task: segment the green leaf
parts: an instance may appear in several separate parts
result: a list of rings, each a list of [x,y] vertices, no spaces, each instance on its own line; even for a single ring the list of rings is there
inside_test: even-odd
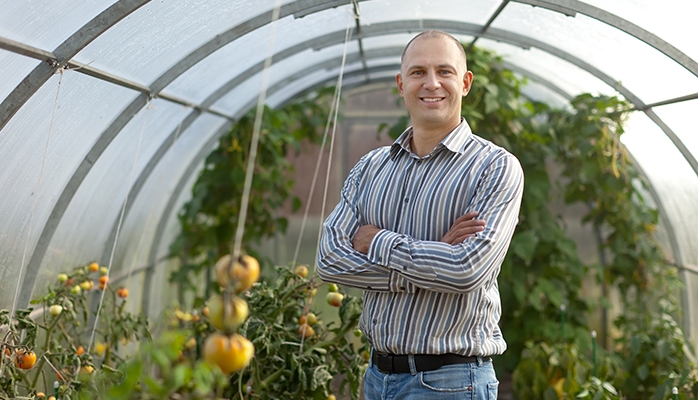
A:
[[[638,367],[637,372],[637,376],[643,381],[648,378],[650,371],[647,365],[648,364],[643,364]]]

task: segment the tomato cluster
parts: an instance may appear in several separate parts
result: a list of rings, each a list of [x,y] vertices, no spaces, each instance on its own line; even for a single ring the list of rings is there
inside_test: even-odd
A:
[[[248,255],[243,255],[234,260],[231,255],[224,255],[214,266],[219,286],[224,289],[222,295],[215,295],[211,297],[202,313],[207,316],[213,326],[223,332],[210,334],[204,342],[203,351],[204,359],[210,363],[219,367],[224,373],[228,375],[241,370],[249,364],[254,355],[254,345],[245,337],[234,332],[245,322],[249,314],[249,308],[247,302],[238,295],[249,290],[258,281],[260,274],[259,262],[253,257]]]

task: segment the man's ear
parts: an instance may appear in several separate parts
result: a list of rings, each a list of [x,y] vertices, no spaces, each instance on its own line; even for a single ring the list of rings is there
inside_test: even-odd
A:
[[[403,96],[403,84],[402,77],[400,73],[399,72],[396,76],[396,81],[398,92],[401,97]]]
[[[471,89],[473,80],[473,74],[472,72],[468,70],[464,75],[463,82],[463,92],[462,96],[465,97]]]

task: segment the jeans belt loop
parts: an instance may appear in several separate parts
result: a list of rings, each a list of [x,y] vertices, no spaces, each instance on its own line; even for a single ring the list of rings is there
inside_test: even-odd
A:
[[[409,354],[408,357],[408,362],[410,370],[411,375],[413,375],[413,376],[417,374],[417,371],[415,363],[415,359],[414,354]]]

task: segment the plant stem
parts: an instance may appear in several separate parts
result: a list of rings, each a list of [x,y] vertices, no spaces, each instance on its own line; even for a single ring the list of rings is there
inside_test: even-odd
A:
[[[269,387],[267,386],[275,381],[283,374],[284,370],[285,369],[281,368],[269,376],[261,382],[260,381],[260,386],[263,388]]]
[[[52,333],[61,317],[62,313],[56,316],[47,330],[46,335],[44,347],[44,351],[39,361],[37,368],[37,373],[34,378],[31,384],[31,388],[35,388],[39,378],[41,374],[40,374],[46,361],[45,355],[50,353],[49,344],[50,346],[50,341]]]

